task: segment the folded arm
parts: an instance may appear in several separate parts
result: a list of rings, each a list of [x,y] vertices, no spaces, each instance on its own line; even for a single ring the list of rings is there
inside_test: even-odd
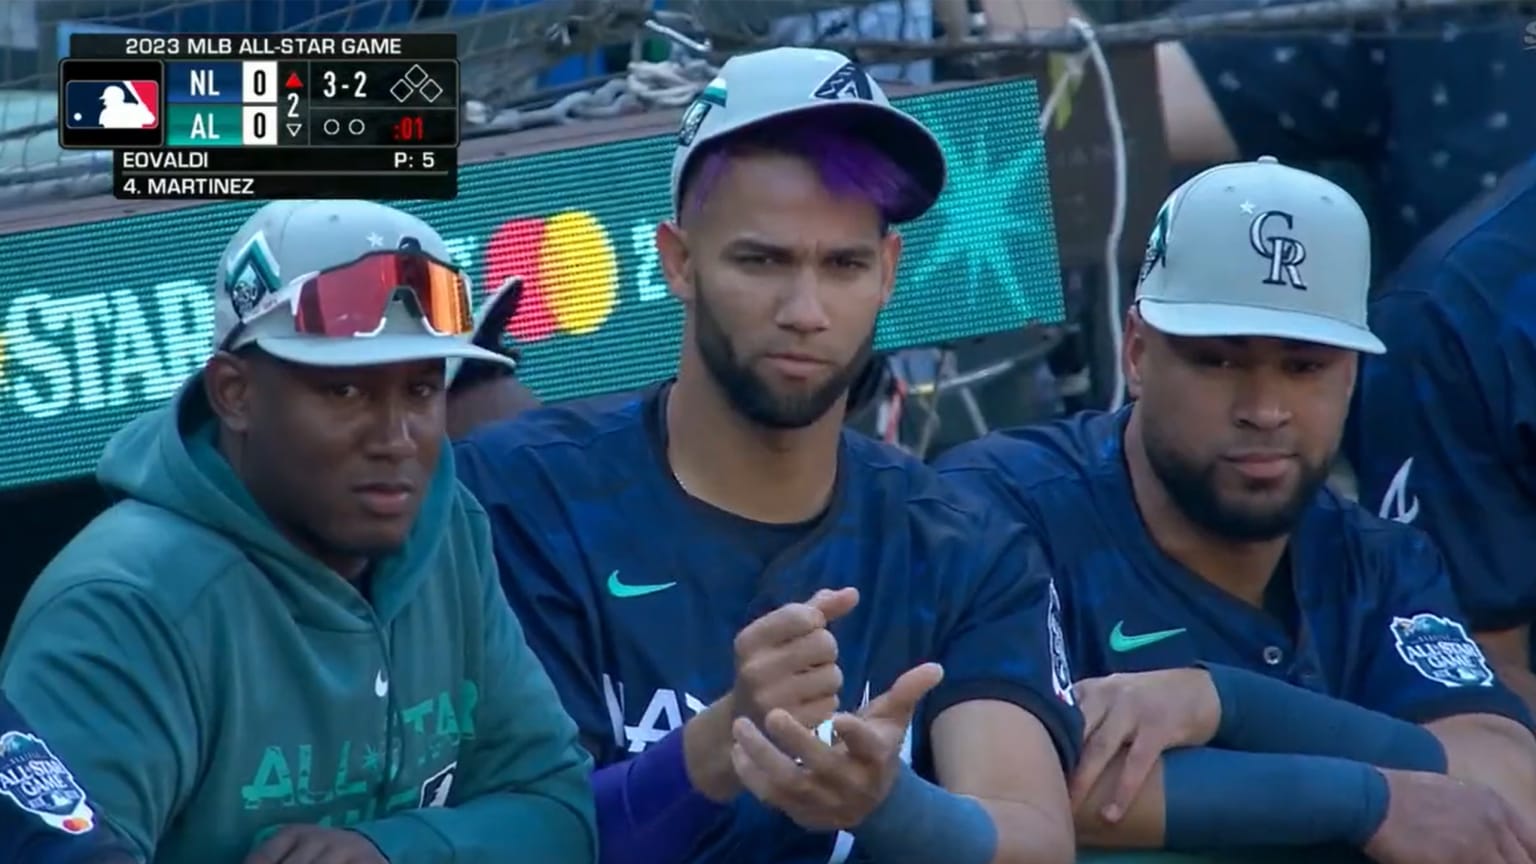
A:
[[[1100,814],[1111,799],[1126,755],[1117,756],[1088,795],[1074,805],[1074,818],[1080,842],[1086,847],[1157,849],[1191,852],[1224,848],[1299,847],[1342,844],[1360,849],[1378,828],[1386,814],[1388,798],[1385,776],[1373,766],[1332,757],[1242,752],[1206,747],[1169,751],[1157,762],[1137,797],[1119,820],[1110,824]]]
[[[1502,716],[1482,713],[1458,714],[1418,725],[1246,670],[1211,666],[1223,716],[1213,746],[1167,752],[1124,816],[1113,824],[1101,818],[1124,759],[1118,756],[1088,795],[1074,805],[1080,839],[1094,846],[1181,849],[1217,846],[1294,845],[1364,841],[1385,812],[1384,781],[1378,769],[1428,771],[1491,787],[1524,812],[1531,812],[1536,781],[1536,741],[1521,724]]]

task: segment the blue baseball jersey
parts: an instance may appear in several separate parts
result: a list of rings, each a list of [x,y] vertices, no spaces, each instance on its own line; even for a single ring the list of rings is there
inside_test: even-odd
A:
[[[459,474],[489,512],[506,593],[601,767],[640,753],[729,691],[734,681],[734,636],[750,622],[787,603],[805,601],[821,588],[857,587],[861,598],[853,612],[830,625],[838,640],[843,710],[856,710],[914,665],[937,660],[947,671],[943,683],[925,699],[904,754],[918,771],[932,776],[925,731],[932,718],[949,705],[976,698],[1017,703],[1037,717],[1052,736],[1067,771],[1074,763],[1081,736],[1052,582],[1032,538],[956,495],[926,465],[855,432],[844,431],[831,504],[821,517],[803,525],[764,525],[718,510],[682,492],[667,465],[664,386],[629,395],[541,409],[489,428],[456,445]],[[695,849],[692,862],[807,864],[862,860],[850,836],[807,832],[745,794]]]
[[[1121,441],[1130,407],[1114,413],[1087,412],[1056,422],[993,434],[944,454],[939,466],[945,478],[1022,521],[1039,533],[1056,575],[1075,672],[1082,678],[1187,666],[1202,661],[1247,668],[1411,722],[1423,723],[1451,715],[1491,712],[1529,724],[1520,702],[1499,682],[1465,628],[1442,561],[1428,538],[1410,528],[1377,518],[1328,489],[1320,490],[1293,532],[1288,551],[1261,609],[1225,592],[1163,554],[1147,532],[1133,496]]]
[[[52,751],[43,737],[26,722],[0,691],[0,864],[128,864],[134,860],[111,834],[66,765]]]
[[[1345,441],[1346,453],[1357,474],[1361,502],[1383,517],[1413,524],[1430,534],[1446,557],[1470,625],[1477,631],[1505,630],[1536,621],[1536,427],[1536,160],[1529,160],[1487,196],[1469,206],[1417,248],[1370,307],[1370,325],[1388,347],[1388,354],[1364,359]]]

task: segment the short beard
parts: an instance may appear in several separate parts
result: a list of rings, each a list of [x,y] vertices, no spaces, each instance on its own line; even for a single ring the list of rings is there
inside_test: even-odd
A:
[[[709,304],[709,293],[695,272],[694,325],[694,341],[703,364],[736,412],[758,426],[778,430],[802,429],[824,417],[846,395],[853,380],[872,355],[874,336],[873,331],[851,361],[840,368],[815,390],[802,395],[780,395],[739,356]]]
[[[1216,465],[1196,466],[1184,460],[1171,448],[1163,446],[1147,424],[1142,425],[1142,441],[1149,465],[1173,503],[1191,522],[1215,536],[1235,542],[1260,542],[1278,539],[1292,532],[1328,475],[1328,468],[1301,464],[1301,473],[1293,494],[1277,506],[1262,510],[1233,506],[1223,500],[1217,490],[1215,478]]]

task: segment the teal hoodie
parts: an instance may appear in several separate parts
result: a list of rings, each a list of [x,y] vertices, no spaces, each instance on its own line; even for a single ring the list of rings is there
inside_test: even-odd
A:
[[[0,662],[0,685],[92,793],[100,811],[148,860],[165,864],[235,864],[282,825],[301,823],[350,828],[370,838],[391,864],[579,864],[597,859],[589,758],[539,661],[532,655],[500,588],[485,513],[456,480],[447,448],[407,544],[398,555],[375,563],[371,604],[347,582],[287,542],[262,513],[219,452],[199,380],[194,379],[169,406],[134,420],[109,442],[97,478],[121,500],[83,530],[46,569],[26,597]]]

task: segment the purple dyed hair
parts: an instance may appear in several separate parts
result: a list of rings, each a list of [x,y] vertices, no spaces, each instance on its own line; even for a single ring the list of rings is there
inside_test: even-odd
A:
[[[800,157],[814,166],[825,188],[835,196],[861,198],[875,205],[888,225],[890,215],[928,197],[926,191],[896,161],[864,137],[836,127],[814,126],[796,118],[752,128],[712,144],[694,160],[682,182],[682,215],[686,218],[696,215],[723,175],[731,159],[750,153],[774,153]]]

